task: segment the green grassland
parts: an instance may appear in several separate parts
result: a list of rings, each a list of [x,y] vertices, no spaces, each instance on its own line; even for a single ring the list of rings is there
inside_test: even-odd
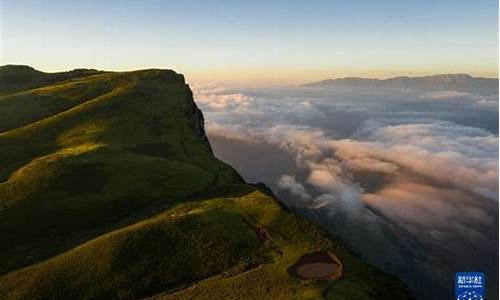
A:
[[[0,254],[0,299],[133,299],[149,297],[157,299],[322,299],[326,293],[332,299],[408,299],[406,288],[396,279],[362,262],[340,243],[313,224],[289,212],[275,199],[246,184],[232,168],[214,157],[204,133],[202,117],[182,76],[172,71],[155,69],[130,72],[103,72],[92,70],[78,70],[61,73],[44,73],[25,66],[2,66],[0,72]],[[345,275],[336,281],[300,280],[289,276],[285,270],[304,254],[313,250],[331,250],[344,262]],[[271,237],[262,241],[256,233],[257,228],[266,228]]]

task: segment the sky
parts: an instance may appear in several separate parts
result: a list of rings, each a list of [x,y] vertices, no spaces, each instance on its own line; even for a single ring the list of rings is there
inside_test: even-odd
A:
[[[110,70],[129,70],[147,68],[171,68],[186,75],[189,81],[203,82],[208,81],[268,83],[301,83],[328,78],[351,76],[375,77],[382,78],[399,75],[416,75],[463,72],[478,76],[498,77],[498,3],[494,0],[335,1],[217,1],[213,0],[175,1],[143,0],[100,1],[92,0],[59,1],[1,0],[1,64],[27,64],[44,71],[61,71],[80,67]]]

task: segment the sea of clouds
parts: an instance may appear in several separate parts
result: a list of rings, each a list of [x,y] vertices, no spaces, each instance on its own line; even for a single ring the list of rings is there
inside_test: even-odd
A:
[[[325,226],[343,240],[368,261],[404,278],[418,297],[447,297],[452,290],[447,285],[455,271],[482,270],[497,281],[498,241],[498,95],[483,95],[454,91],[371,90],[295,88],[267,88],[263,89],[226,87],[214,84],[192,85],[196,101],[205,115],[207,132],[217,155],[234,166],[249,181],[262,181],[271,187],[287,205]]]

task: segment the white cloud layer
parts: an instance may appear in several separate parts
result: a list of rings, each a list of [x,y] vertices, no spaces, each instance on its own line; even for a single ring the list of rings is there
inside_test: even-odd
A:
[[[488,95],[490,96],[478,95],[472,94],[467,92],[451,91],[437,91],[425,93],[420,96],[421,99],[431,101],[442,101],[457,102],[463,104],[469,104],[476,107],[481,108],[486,108],[491,109],[498,110],[498,95]]]
[[[244,92],[216,87],[198,87],[194,89],[196,100],[204,112],[208,134],[248,143],[265,143],[292,154],[299,172],[282,174],[276,181],[278,188],[289,193],[292,197],[282,199],[289,205],[326,213],[331,218],[326,224],[342,219],[344,224],[336,224],[337,229],[344,225],[345,239],[361,240],[357,245],[370,244],[364,255],[371,256],[371,250],[384,240],[385,251],[390,252],[397,269],[407,269],[407,253],[392,244],[396,241],[387,238],[385,228],[395,226],[402,241],[411,236],[432,249],[439,247],[443,262],[463,243],[487,245],[495,236],[489,228],[497,228],[498,196],[498,135],[487,129],[497,128],[498,95],[482,96],[453,91],[439,91],[415,96],[402,92],[400,99],[390,94],[350,94],[316,95],[294,90],[287,94],[261,91]],[[433,251],[428,258],[419,263],[422,270],[432,269]],[[485,124],[483,129],[468,123]],[[484,121],[489,118],[493,120],[493,125]]]
[[[278,185],[311,205],[313,195],[308,188],[320,193],[322,208],[330,202],[352,208],[368,205],[378,208],[389,217],[413,223],[416,219],[401,213],[408,209],[423,212],[430,211],[453,211],[454,202],[449,198],[456,198],[453,192],[479,196],[475,201],[498,200],[498,137],[482,129],[434,119],[410,118],[371,118],[364,122],[349,138],[337,139],[329,137],[324,129],[307,125],[317,119],[325,116],[317,103],[325,105],[326,101],[304,97],[279,99],[252,96],[215,86],[195,86],[193,89],[198,103],[205,112],[208,133],[251,143],[270,143],[295,155],[297,165],[308,174],[300,183],[293,174],[283,174]],[[440,91],[423,94],[416,98],[437,100],[464,99],[478,102],[485,101],[485,97],[454,91]],[[365,188],[356,181],[356,174],[363,172],[392,179],[377,191],[365,192]],[[329,107],[343,107],[330,102]]]

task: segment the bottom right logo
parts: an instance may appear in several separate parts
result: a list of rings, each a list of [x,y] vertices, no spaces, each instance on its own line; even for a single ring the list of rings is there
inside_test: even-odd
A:
[[[455,274],[455,295],[457,300],[485,300],[485,277],[483,273],[479,272],[460,272]]]

